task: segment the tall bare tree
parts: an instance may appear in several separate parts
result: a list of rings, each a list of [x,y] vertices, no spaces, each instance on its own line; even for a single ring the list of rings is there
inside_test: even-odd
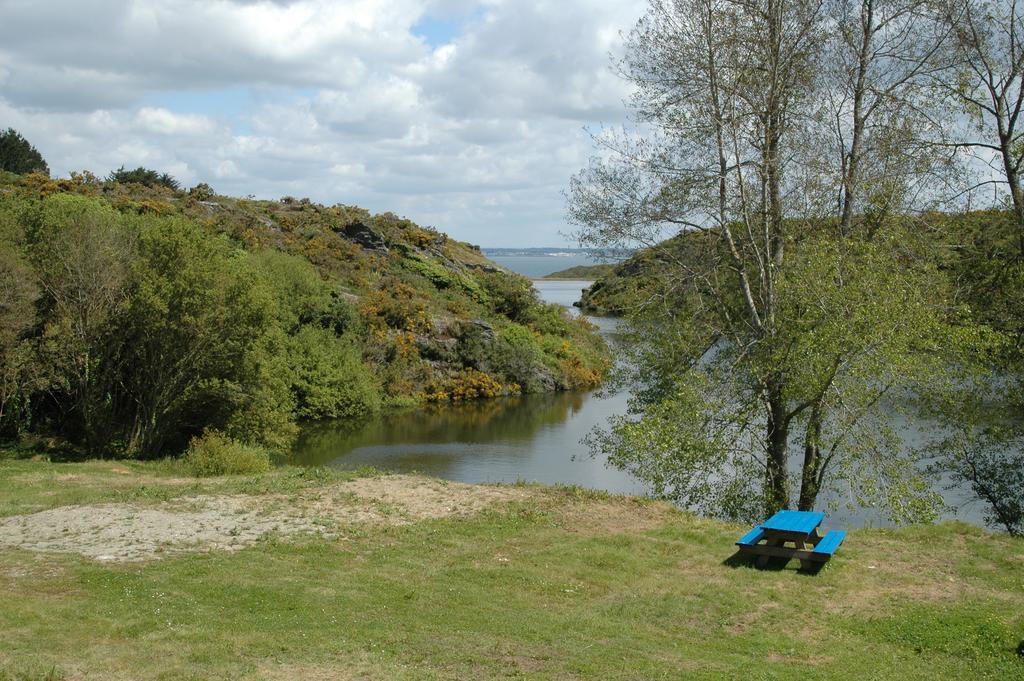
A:
[[[1020,120],[1024,103],[1024,10],[1016,0],[947,0],[941,7],[941,16],[952,35],[952,48],[947,54],[948,68],[933,79],[933,86],[958,106],[957,116],[961,131],[945,145],[971,154],[975,161],[993,170],[996,177],[980,180],[972,189],[993,184],[1006,187],[1018,225],[1020,255],[1024,258],[1024,190],[1021,185],[1021,171],[1024,164],[1024,123]]]
[[[798,144],[813,87],[813,58],[822,39],[823,5],[819,0],[741,0],[656,0],[629,38],[629,56],[622,65],[624,74],[637,86],[634,102],[641,124],[660,131],[662,139],[651,142],[611,141],[623,163],[616,167],[594,166],[573,181],[570,216],[583,227],[582,240],[605,245],[639,236],[650,240],[665,223],[712,232],[721,242],[733,282],[719,287],[716,264],[676,262],[695,280],[704,282],[713,299],[703,310],[707,320],[704,351],[723,340],[743,354],[778,334],[776,283],[784,263],[789,224],[786,220],[787,168]],[[757,394],[752,397],[764,407],[764,504],[768,510],[786,506],[789,497],[788,460],[789,425],[793,416],[787,405],[785,376],[769,368],[757,374]],[[726,301],[735,290],[739,296],[739,310]]]
[[[823,87],[833,142],[838,153],[838,214],[841,235],[849,235],[854,217],[869,211],[885,214],[902,210],[915,182],[926,175],[922,162],[936,161],[931,155],[921,152],[920,137],[932,137],[939,124],[926,86],[930,79],[942,70],[935,60],[946,45],[949,29],[935,15],[929,0],[836,0],[830,6],[830,20],[834,28],[822,61]],[[916,149],[912,157],[906,150],[912,145]]]
[[[923,298],[932,281],[926,269],[916,270],[910,244],[901,252],[862,240],[831,242],[830,220],[849,226],[868,192],[885,185],[893,197],[908,183],[906,156],[883,129],[892,124],[901,98],[909,99],[932,49],[910,25],[916,10],[889,0],[868,0],[868,7],[804,0],[656,0],[631,35],[621,73],[636,86],[637,132],[598,135],[603,154],[571,182],[568,210],[583,243],[602,246],[650,245],[663,264],[661,283],[635,316],[635,419],[619,419],[592,439],[595,448],[678,500],[699,505],[718,494],[717,511],[736,516],[771,512],[791,504],[791,433],[802,426],[805,447],[799,505],[812,508],[825,481],[841,466],[848,478],[871,457],[872,473],[858,476],[867,487],[886,479],[906,493],[913,467],[890,466],[875,455],[884,449],[877,407],[890,388],[925,366],[905,357],[937,330],[938,319]],[[839,68],[824,67],[835,54],[846,55]],[[674,229],[681,233],[673,240],[659,240]],[[888,61],[900,66],[898,75],[884,66]],[[748,485],[756,470],[760,485]],[[862,458],[842,456],[856,449]]]

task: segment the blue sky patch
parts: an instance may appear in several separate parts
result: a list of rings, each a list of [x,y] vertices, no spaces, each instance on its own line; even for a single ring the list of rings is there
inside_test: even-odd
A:
[[[411,34],[421,38],[433,49],[443,46],[452,42],[462,34],[467,24],[483,17],[486,11],[482,6],[469,13],[443,16],[426,15],[411,27]]]

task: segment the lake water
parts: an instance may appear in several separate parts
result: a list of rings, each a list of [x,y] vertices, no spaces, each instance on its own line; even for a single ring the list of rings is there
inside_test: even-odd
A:
[[[561,256],[538,255],[534,256],[490,256],[491,260],[503,267],[531,278],[538,278],[576,266],[600,264],[601,261],[596,260],[585,254],[568,254]]]
[[[606,467],[604,460],[592,458],[581,440],[593,427],[605,424],[609,416],[626,412],[627,394],[600,396],[595,393],[562,393],[504,398],[382,414],[354,428],[329,422],[304,427],[295,449],[295,463],[352,468],[366,465],[391,472],[418,472],[452,480],[471,483],[492,482],[513,483],[518,481],[571,484],[618,493],[643,495],[644,486],[626,473]],[[534,284],[544,300],[568,306],[579,299],[580,290],[591,283],[583,281],[539,281]],[[825,527],[887,526],[879,514],[870,510],[849,511],[844,508],[830,513]],[[946,515],[981,525],[981,508],[977,504],[964,506],[965,494],[957,490],[945,492],[946,502],[961,509]],[[611,338],[617,320],[591,318]],[[540,270],[536,262],[527,264]]]
[[[573,484],[620,493],[643,494],[643,486],[629,475],[606,467],[603,462],[589,457],[588,450],[579,442],[593,427],[601,424],[612,414],[625,412],[627,395],[623,394],[601,397],[591,393],[558,393],[511,397],[431,407],[381,415],[356,428],[344,428],[328,422],[305,427],[295,450],[297,463],[347,467],[370,466],[394,472],[419,472],[462,482],[531,482]],[[570,307],[590,281],[540,281],[535,283],[543,299]],[[594,319],[607,334],[614,331],[615,319]]]

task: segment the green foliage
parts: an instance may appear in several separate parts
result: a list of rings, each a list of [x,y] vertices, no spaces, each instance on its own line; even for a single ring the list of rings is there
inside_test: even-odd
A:
[[[941,265],[958,284],[958,291],[971,315],[963,323],[963,331],[978,335],[977,350],[969,358],[974,371],[968,378],[951,384],[946,392],[928,403],[929,414],[945,423],[951,434],[931,447],[935,470],[967,488],[986,509],[986,522],[1014,534],[1024,533],[1024,423],[1021,419],[1024,391],[1024,266],[1018,255],[1019,226],[1007,211],[981,211],[958,216],[931,216],[957,247]]]
[[[261,473],[270,469],[270,454],[263,448],[245,444],[212,429],[193,439],[189,444],[185,457],[185,463],[192,474],[198,477]]]
[[[656,401],[634,403],[630,414],[614,416],[607,428],[592,431],[585,440],[593,451],[606,455],[610,464],[645,482],[653,495],[706,515],[751,522],[759,518],[763,509],[762,494],[757,485],[759,477],[756,464],[734,440],[735,432],[725,427],[709,428],[710,422],[725,424],[740,417],[737,403],[727,395],[716,394],[709,374],[694,371],[678,382],[672,394]]]
[[[231,411],[223,428],[227,434],[241,441],[260,444],[280,453],[289,451],[298,433],[296,418],[297,400],[292,388],[292,368],[289,361],[289,337],[279,328],[270,328],[244,357],[238,380],[224,385]],[[210,414],[198,420],[209,422]]]
[[[426,278],[439,289],[446,289],[456,287],[461,289],[479,302],[484,303],[488,300],[487,294],[474,278],[448,268],[432,260],[426,259],[411,251],[402,261],[404,267]]]
[[[547,279],[576,280],[593,281],[600,277],[604,277],[612,273],[614,266],[611,264],[597,264],[595,265],[584,265],[576,266],[550,273],[542,278]]]
[[[812,508],[822,490],[843,488],[854,505],[883,508],[898,522],[933,520],[941,499],[919,464],[920,454],[898,426],[925,395],[941,391],[959,379],[982,340],[979,335],[961,325],[962,311],[950,299],[948,280],[936,264],[941,251],[896,224],[870,238],[840,238],[825,225],[807,227],[788,249],[787,266],[779,274],[774,292],[776,332],[749,345],[711,333],[723,316],[742,316],[741,299],[724,297],[717,306],[706,305],[700,285],[681,287],[665,264],[655,264],[645,284],[648,305],[636,307],[628,325],[626,379],[638,387],[628,414],[590,437],[593,448],[649,484],[656,493],[686,505],[731,518],[755,519],[767,505],[761,460],[764,421],[754,415],[762,409],[762,387],[780,375],[779,401],[785,405],[786,434],[792,431],[797,441],[787,451],[802,450],[799,488],[787,488],[787,503]],[[718,240],[695,235],[675,255],[695,262],[720,263]]]
[[[108,175],[107,181],[122,184],[139,184],[148,187],[164,187],[173,191],[178,191],[180,186],[177,180],[167,173],[160,173],[154,170],[141,167],[129,170],[122,166]]]
[[[417,401],[437,377],[456,375],[475,360],[460,357],[452,333],[466,318],[480,319],[481,328],[502,328],[509,321],[485,307],[487,295],[469,272],[489,265],[477,251],[393,215],[373,216],[363,209],[343,206],[325,207],[308,201],[264,202],[215,197],[200,184],[187,199],[172,197],[156,172],[120,170],[105,185],[82,173],[67,180],[5,176],[0,209],[0,436],[54,437],[65,446],[98,454],[149,458],[182,451],[191,437],[211,427],[241,442],[286,452],[296,437],[300,419],[359,418],[397,400]],[[556,342],[546,339],[540,354],[528,347],[528,361],[550,375],[539,388],[557,388],[549,368],[578,355],[587,367],[601,363],[590,351],[596,339],[581,327],[565,326],[563,340],[588,346],[568,353]],[[344,237],[343,224],[367,224],[393,249],[388,256]],[[492,335],[475,351],[484,364],[496,348]]]
[[[457,338],[456,352],[461,363],[467,367],[486,371],[491,365],[493,329],[489,335],[485,332],[484,327],[478,324],[468,323],[462,325]]]
[[[493,352],[493,366],[510,383],[518,384],[524,392],[539,392],[550,389],[551,377],[545,365],[545,356],[536,335],[527,328],[518,324],[511,324],[498,333]]]
[[[125,349],[132,370],[124,382],[135,406],[128,446],[130,453],[150,455],[161,450],[169,434],[185,413],[222,400],[224,388],[239,379],[246,355],[256,347],[257,340],[272,326],[273,297],[252,268],[248,256],[221,239],[209,237],[193,223],[176,218],[140,218],[140,256],[135,266],[137,283],[128,305],[127,325],[132,343]],[[256,387],[241,385],[242,391]]]
[[[207,201],[215,197],[215,193],[212,187],[206,183],[200,183],[189,189],[188,193],[191,199],[192,198],[199,201]]]
[[[265,250],[254,255],[253,259],[268,285],[272,284],[279,324],[290,334],[303,325],[318,321],[330,304],[331,300],[329,290],[312,266],[300,258],[272,250]]]
[[[980,388],[976,395],[964,396],[962,391],[954,392],[951,397],[954,403],[942,406],[947,418],[955,423],[953,434],[936,444],[936,468],[948,474],[954,482],[964,485],[986,508],[985,520],[990,525],[1017,536],[1024,535],[1024,436],[1019,418],[1019,397],[1017,385],[1006,392],[1013,396],[1000,406],[997,397]],[[956,414],[955,422],[951,417],[952,412]]]
[[[17,174],[41,173],[45,175],[49,175],[49,167],[37,149],[33,146],[19,133],[12,128],[0,132],[0,171],[4,171]]]
[[[13,244],[0,236],[0,436],[17,433],[25,424],[29,402],[28,395],[46,384],[41,378],[42,368],[36,357],[36,347],[33,341],[25,337],[35,321],[35,305],[40,295],[39,286],[34,272]]]
[[[332,329],[338,334],[348,331],[360,331],[361,321],[354,309],[332,290],[312,265],[304,259],[284,253],[269,250],[260,252],[253,257],[277,301],[278,320],[282,327],[291,334],[304,325],[314,325]]]
[[[685,232],[661,242],[656,248],[640,250],[622,262],[610,267],[608,271],[599,274],[593,284],[582,293],[580,308],[592,314],[617,317],[626,316],[637,306],[644,303],[659,287],[659,276],[669,270],[668,264],[677,256],[685,257],[686,252],[700,244],[700,235]]]
[[[58,194],[43,199],[27,219],[29,248],[43,291],[42,358],[55,376],[52,398],[60,405],[67,421],[63,424],[65,432],[91,450],[103,449],[115,436],[118,409],[110,395],[120,387],[119,370],[123,361],[121,327],[124,321],[125,304],[134,285],[133,262],[137,252],[135,232],[122,215],[101,202],[77,196]]]
[[[298,416],[308,419],[344,418],[349,419],[363,417],[378,410],[381,404],[379,390],[366,366],[361,362],[360,353],[347,339],[339,338],[330,330],[306,326],[290,339],[288,352],[293,392],[296,396]]]
[[[530,281],[523,276],[498,272],[484,272],[477,276],[490,299],[493,310],[497,313],[507,317],[513,321],[522,324],[529,323],[532,311],[540,304]]]

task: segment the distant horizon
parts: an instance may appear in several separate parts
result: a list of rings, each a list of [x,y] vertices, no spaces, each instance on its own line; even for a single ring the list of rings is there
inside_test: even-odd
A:
[[[587,248],[575,246],[486,246],[480,245],[481,251],[548,251],[571,252],[584,253],[618,251],[627,251],[631,252],[637,249],[599,248]]]
[[[588,252],[602,249],[595,249],[567,246],[486,246],[480,245],[481,250],[528,250],[573,251]]]

